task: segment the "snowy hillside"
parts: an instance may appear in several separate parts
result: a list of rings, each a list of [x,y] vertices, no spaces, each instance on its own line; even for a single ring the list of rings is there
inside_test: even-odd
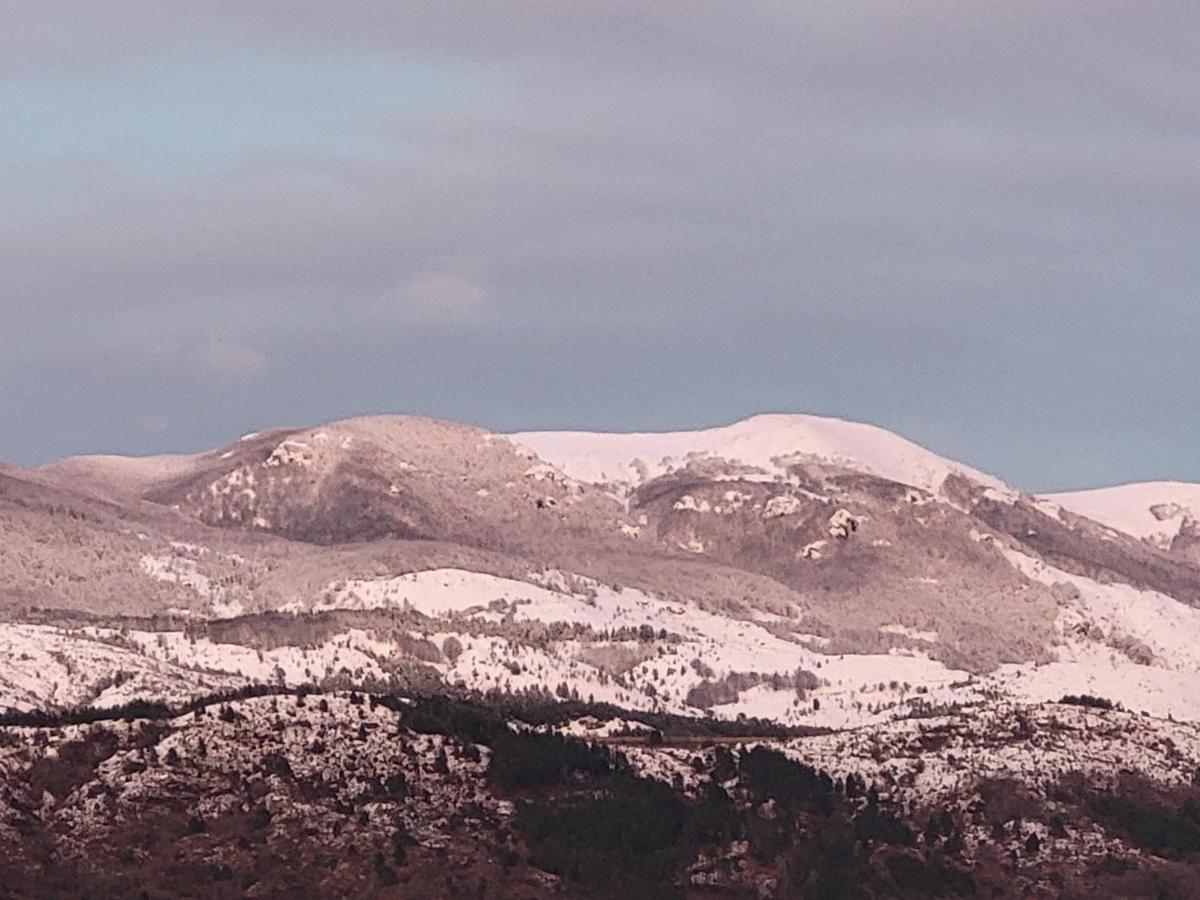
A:
[[[937,493],[948,474],[957,474],[999,491],[1009,490],[1000,480],[939,456],[891,432],[872,425],[810,415],[788,414],[758,415],[727,426],[695,431],[652,433],[525,432],[509,435],[513,440],[528,447],[573,478],[585,482],[635,485],[685,466],[689,460],[704,458],[720,459],[761,470],[765,475],[783,475],[785,463],[816,461],[840,466]]]
[[[1145,482],[1092,490],[1044,495],[1045,499],[1058,504],[1068,510],[1149,542],[1163,549],[1169,548],[1184,528],[1200,523],[1200,484],[1177,482]]]
[[[1005,555],[1033,583],[1051,586],[1061,597],[1049,661],[1007,663],[979,677],[930,657],[942,644],[939,634],[892,623],[877,628],[878,652],[830,652],[829,639],[796,631],[794,621],[764,614],[743,620],[560,571],[529,573],[523,581],[456,569],[436,569],[387,578],[340,581],[329,585],[311,605],[291,604],[284,615],[213,620],[211,627],[62,627],[0,624],[0,646],[8,663],[0,679],[0,709],[104,707],[147,696],[179,702],[221,687],[255,683],[285,685],[405,684],[396,677],[420,673],[473,691],[540,692],[610,703],[626,708],[730,720],[745,716],[814,727],[860,727],[909,717],[922,711],[998,700],[1021,704],[1050,703],[1068,695],[1102,696],[1128,709],[1158,718],[1200,722],[1200,611],[1161,594],[1075,576],[1011,549]]]
[[[807,415],[761,415],[719,429],[649,434],[547,432],[495,435],[477,427],[408,416],[374,416],[303,429],[261,431],[205,453],[140,459],[84,456],[27,473],[9,466],[0,490],[0,644],[9,649],[0,673],[0,708],[101,706],[150,694],[179,701],[220,685],[443,685],[463,690],[589,698],[627,708],[727,720],[757,716],[790,725],[843,728],[870,725],[956,704],[1041,703],[1072,694],[1093,694],[1153,716],[1200,721],[1200,570],[1189,557],[1164,551],[1192,524],[1200,490],[1187,485],[1149,485],[1037,499],[875,426]]]
[[[61,872],[61,896],[75,896],[80,873],[110,879],[97,896],[131,896],[129,877],[155,860],[165,884],[196,875],[203,896],[303,896],[306,882],[349,896],[429,896],[430,879],[445,880],[444,897],[568,896],[576,868],[536,849],[574,832],[538,819],[623,795],[615,835],[699,809],[709,838],[648,881],[594,896],[805,896],[777,888],[802,858],[786,848],[797,835],[855,833],[862,846],[830,848],[838,872],[852,855],[887,883],[880,896],[1194,897],[1194,870],[1174,870],[1180,848],[1200,858],[1200,786],[1200,496],[1200,485],[1154,484],[1037,498],[874,426],[808,416],[766,415],[716,429],[661,434],[493,433],[472,426],[407,416],[378,416],[254,434],[203,453],[139,459],[84,457],[31,470],[0,466],[0,844],[34,852],[0,861],[0,882],[34,898]],[[561,778],[560,752],[576,766],[538,815],[512,769]],[[1171,821],[1172,842],[1128,828],[1132,821]],[[788,804],[815,790],[811,821],[791,823]],[[602,832],[587,811],[578,834],[587,859]],[[661,834],[664,850],[699,830]],[[988,884],[1022,884],[1019,896],[984,889]],[[700,891],[659,891],[659,877]],[[264,869],[259,846],[282,848]],[[593,743],[568,749],[563,734]],[[625,762],[606,770],[613,747]]]

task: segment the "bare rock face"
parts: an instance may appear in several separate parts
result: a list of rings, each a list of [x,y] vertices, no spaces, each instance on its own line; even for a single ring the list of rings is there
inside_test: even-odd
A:
[[[1189,517],[1181,525],[1179,533],[1172,542],[1170,550],[1173,554],[1186,560],[1195,566],[1200,567],[1200,520]]]

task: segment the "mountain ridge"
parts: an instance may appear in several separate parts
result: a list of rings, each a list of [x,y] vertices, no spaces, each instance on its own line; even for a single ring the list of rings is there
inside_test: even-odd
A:
[[[1106,672],[1124,672],[1127,702],[1163,712],[1192,709],[1183,686],[1200,677],[1200,662],[1179,649],[1177,635],[1200,634],[1200,569],[1189,555],[1123,533],[870,425],[804,415],[771,414],[712,429],[664,433],[492,432],[473,426],[414,416],[356,417],[307,428],[270,429],[201,453],[138,458],[88,455],[14,473],[13,488],[0,493],[0,566],[7,575],[0,611],[12,624],[6,645],[42,667],[21,675],[23,706],[54,695],[69,703],[115,702],[155,682],[178,686],[192,669],[243,680],[333,678],[344,666],[375,679],[429,677],[526,690],[555,679],[563,690],[683,713],[774,715],[795,723],[847,723],[895,714],[933,696],[964,703],[979,692],[947,686],[985,677],[989,690],[1041,697],[1085,690]],[[97,661],[96,678],[68,691],[55,659],[80,641],[112,641],[124,621],[133,639],[119,649],[77,647]],[[866,700],[864,678],[904,671],[894,684]],[[787,691],[816,677],[821,710]],[[117,687],[102,672],[121,668],[120,653],[135,654],[123,669],[141,674]],[[440,647],[447,639],[475,648],[452,659]],[[696,663],[655,664],[683,651]],[[905,681],[931,693],[906,693]]]

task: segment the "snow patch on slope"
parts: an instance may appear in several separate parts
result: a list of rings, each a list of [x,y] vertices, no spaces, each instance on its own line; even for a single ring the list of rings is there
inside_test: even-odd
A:
[[[390,578],[349,580],[331,585],[325,599],[312,608],[317,611],[339,608],[348,609],[411,608],[424,614],[433,616],[488,607],[497,600],[506,605],[517,603],[537,603],[539,609],[553,609],[560,595],[551,590],[521,581],[465,570],[444,568],[410,573]]]
[[[209,577],[200,572],[196,561],[187,557],[145,554],[139,560],[140,567],[145,574],[156,580],[188,587],[201,597],[209,601],[212,615],[217,618],[232,618],[244,614],[245,608],[240,601],[228,598],[226,590],[213,584]],[[173,548],[187,552],[200,552],[192,545],[175,543]]]
[[[1061,652],[1070,652],[1080,643],[1071,636],[1083,633],[1087,625],[1096,626],[1105,636],[1124,635],[1142,642],[1152,651],[1156,665],[1174,670],[1200,672],[1200,662],[1195,649],[1200,646],[1200,611],[1163,594],[1116,582],[1107,584],[1069,573],[1013,550],[1004,549],[1004,553],[1016,568],[1029,578],[1047,585],[1066,584],[1077,589],[1078,596],[1061,610],[1058,624],[1066,639]]]
[[[205,598],[212,597],[213,591],[210,579],[199,571],[196,561],[183,557],[146,554],[140,558],[139,563],[143,572],[153,579],[181,585],[190,588]]]
[[[228,672],[190,670],[176,657],[164,651],[160,659],[152,659],[124,645],[131,640],[113,629],[103,633],[98,630],[71,632],[50,626],[0,623],[0,658],[5,661],[0,670],[0,709],[28,710],[51,707],[112,706],[139,697],[172,701],[201,693],[208,693],[244,684],[242,677]],[[147,642],[157,641],[157,636],[148,636]]]
[[[920,697],[925,703],[978,700],[978,683],[963,689],[970,677],[920,653],[885,653],[833,656],[818,652],[806,641],[781,638],[759,623],[709,612],[690,604],[669,602],[634,588],[618,588],[575,574],[553,570],[529,575],[536,584],[462,570],[441,569],[370,581],[347,582],[322,608],[362,603],[367,608],[406,605],[428,615],[464,612],[478,619],[577,623],[599,631],[646,627],[672,637],[666,655],[655,655],[633,666],[625,675],[625,686],[596,681],[596,669],[568,653],[566,644],[546,651],[518,646],[503,638],[461,636],[465,649],[452,668],[452,676],[480,689],[500,686],[516,689],[565,683],[583,695],[636,708],[659,708],[681,713],[697,713],[683,702],[689,690],[704,680],[693,660],[717,678],[733,673],[791,674],[798,669],[813,671],[829,683],[809,693],[821,702],[818,710],[808,701],[798,704],[795,690],[772,690],[767,684],[745,691],[738,701],[712,708],[717,717],[766,716],[787,722],[838,727],[881,721],[903,712]],[[641,690],[653,683],[653,697]],[[450,633],[433,636],[438,643]]]
[[[1005,556],[1026,577],[1046,585],[1061,584],[1075,589],[1069,599],[1062,599],[1057,623],[1060,639],[1055,662],[1038,666],[1027,664],[1002,666],[991,678],[1005,693],[1033,702],[1058,699],[1067,694],[1094,694],[1151,715],[1200,721],[1200,661],[1195,652],[1200,643],[1200,611],[1165,595],[1120,583],[1104,584],[1057,568],[1014,550],[1004,549]],[[1139,662],[1136,657],[1149,653],[1150,657]]]

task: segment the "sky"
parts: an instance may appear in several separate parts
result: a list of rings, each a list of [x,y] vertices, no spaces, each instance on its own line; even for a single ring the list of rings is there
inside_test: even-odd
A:
[[[760,412],[804,412],[872,422],[1033,491],[1156,479],[1200,480],[1197,380],[1200,324],[1200,5],[1180,2],[1027,2],[606,0],[602,2],[424,2],[0,0],[0,459],[27,465],[88,451],[143,453],[209,448],[269,425],[307,425],[367,412],[419,413],[501,429],[665,430],[727,423]]]

